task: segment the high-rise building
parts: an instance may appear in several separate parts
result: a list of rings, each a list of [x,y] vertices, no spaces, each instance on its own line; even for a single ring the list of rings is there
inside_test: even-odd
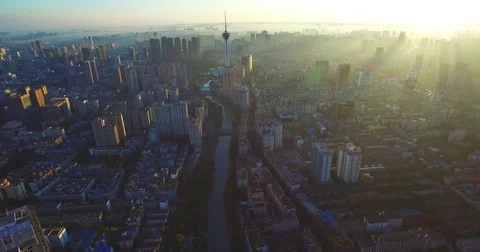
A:
[[[338,67],[337,77],[336,84],[337,89],[345,88],[349,87],[349,80],[350,68],[350,64],[340,64]]]
[[[150,39],[149,44],[150,48],[150,52],[149,56],[151,60],[152,63],[160,63],[162,58],[162,49],[160,44],[160,40],[158,38],[156,39]],[[162,37],[162,41],[163,43],[163,39]]]
[[[417,55],[415,58],[414,64],[413,64],[412,68],[412,72],[414,72],[418,74],[419,74],[423,64],[424,55]]]
[[[188,135],[188,125],[189,120],[188,113],[188,105],[185,103],[177,103],[173,104],[157,104],[152,107],[152,122],[155,122],[156,129],[160,136],[169,136]]]
[[[30,97],[32,106],[37,107],[45,106],[46,105],[46,101],[44,93],[42,88],[40,87],[38,88],[30,89],[29,92]]]
[[[161,36],[161,58],[163,62],[167,62],[168,58],[168,41],[168,37],[163,36],[162,38]]]
[[[182,40],[182,59],[185,60],[189,54],[187,46],[187,41],[184,37]]]
[[[192,40],[188,40],[187,42],[188,46],[187,45],[188,55],[187,53],[188,57],[188,58],[193,59],[194,57],[194,52],[193,41],[193,37]]]
[[[82,53],[83,60],[85,61],[89,60],[93,58],[92,52],[92,48],[90,47],[82,47],[81,51]]]
[[[94,84],[95,82],[94,75],[92,67],[91,61],[88,60],[84,62],[85,72],[85,76],[88,83],[89,84]]]
[[[226,91],[232,91],[233,89],[234,75],[232,70],[228,68],[226,68],[223,73],[223,90]]]
[[[469,64],[467,63],[456,63],[451,70],[449,75],[448,77],[447,86],[453,88],[465,87],[464,86],[466,81],[469,68]]]
[[[401,44],[402,44],[406,43],[407,39],[406,33],[407,32],[404,31],[400,32],[398,39],[398,43]]]
[[[100,47],[96,48],[97,56],[100,60],[106,60],[107,58],[107,56],[106,51],[104,46],[98,46]]]
[[[361,163],[362,156],[360,147],[356,146],[352,143],[348,143],[339,147],[337,162],[337,177],[345,183],[347,184],[351,183],[355,183],[358,181]]]
[[[240,107],[244,109],[249,107],[249,90],[247,86],[242,86],[239,91],[239,95],[238,100],[239,98],[239,103]]]
[[[96,83],[100,82],[98,81],[100,80],[97,66],[96,61],[95,59],[94,59],[90,61],[90,64],[92,72],[93,78],[95,82]]]
[[[190,145],[199,145],[201,144],[201,140],[203,135],[202,122],[200,118],[191,118],[189,126],[189,137]]]
[[[378,47],[376,48],[375,59],[378,61],[383,60],[385,51],[384,48],[385,47]]]
[[[439,69],[436,80],[436,85],[437,89],[444,89],[447,85],[451,69],[451,65],[447,63],[441,63],[439,67]]]
[[[107,121],[103,118],[99,117],[91,121],[91,123],[97,147],[114,146],[116,146],[120,144],[120,139],[117,125],[114,123],[107,123]]]
[[[246,72],[249,73],[252,71],[253,67],[253,56],[251,55],[246,55],[248,56],[243,56],[241,60],[243,67],[244,67]]]
[[[191,48],[189,45],[189,50],[192,54],[192,57],[196,60],[201,60],[202,56],[202,48],[201,41],[200,37],[192,37],[192,43]]]
[[[42,51],[43,51],[44,47],[43,41],[41,40],[36,40],[33,47],[36,52],[39,53]]]
[[[27,113],[26,112],[27,110],[31,105],[30,95],[28,94],[11,93],[11,94],[6,95],[5,99],[4,97],[4,102],[8,109],[8,113],[10,121],[11,120],[17,120],[21,121],[25,119]]]
[[[332,161],[332,151],[328,150],[325,144],[315,144],[313,148],[311,160],[311,174],[314,181],[318,184],[325,182],[330,180],[331,167]]]
[[[136,61],[136,53],[135,48],[131,47],[129,49],[129,56],[131,60]]]
[[[50,248],[44,234],[39,221],[34,210],[34,209],[24,206],[7,211],[5,216],[0,218],[0,223],[2,223],[0,227],[0,251],[12,252],[15,251],[22,252],[26,251],[45,252],[50,252]]]
[[[170,102],[173,103],[177,103],[179,100],[179,92],[178,88],[170,88],[168,91],[168,97],[170,98]]]
[[[368,86],[372,84],[373,79],[373,75],[374,75],[373,71],[370,71],[366,70],[364,71],[360,71],[359,75],[358,86]]]
[[[119,85],[123,84],[123,80],[121,71],[120,67],[115,67],[117,68],[113,68],[112,73],[112,81],[114,85]]]
[[[167,62],[175,62],[177,57],[176,55],[176,51],[174,43],[174,38],[170,37],[168,37],[166,43],[167,52],[166,59],[167,57]]]
[[[114,67],[119,67],[123,64],[121,64],[121,60],[120,56],[114,56],[113,59],[113,63]]]
[[[178,70],[176,71],[178,74],[179,79],[179,83],[178,87],[183,88],[188,88],[188,83],[187,66],[185,65],[178,65]]]
[[[227,29],[226,15],[226,11],[225,13],[225,30],[222,34],[222,36],[225,42],[225,67],[228,68],[230,67],[229,60],[229,53],[228,40],[230,36],[230,34]]]
[[[132,67],[127,67],[125,73],[126,77],[126,81],[129,89],[132,93],[136,93],[139,92],[139,84],[138,80],[137,71]]]
[[[175,61],[177,62],[181,61],[182,57],[182,41],[180,37],[175,37],[174,41]]]
[[[50,103],[53,104],[61,103],[61,109],[62,113],[65,118],[70,118],[72,115],[70,102],[68,97],[64,96],[66,97],[59,97],[50,99]]]
[[[203,122],[205,122],[205,120],[207,113],[207,109],[203,106],[199,106],[201,107],[196,107],[195,110],[195,117],[200,119]]]

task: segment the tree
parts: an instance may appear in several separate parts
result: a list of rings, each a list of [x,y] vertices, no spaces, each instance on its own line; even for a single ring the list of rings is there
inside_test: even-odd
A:
[[[185,238],[182,234],[178,233],[176,235],[176,239],[177,245],[180,249],[181,248],[183,247],[185,242]]]

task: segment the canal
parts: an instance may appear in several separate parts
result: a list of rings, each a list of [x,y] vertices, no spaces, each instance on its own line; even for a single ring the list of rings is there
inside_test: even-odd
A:
[[[229,151],[231,136],[220,136],[216,150],[215,157],[214,182],[212,193],[210,197],[209,206],[208,243],[209,251],[219,251],[226,252],[231,251],[230,246],[230,234],[227,229],[226,214],[224,204],[224,193],[226,185],[230,163],[229,156],[230,155]],[[227,130],[231,129],[232,115],[226,107],[222,106],[223,119],[222,128]],[[217,103],[221,105],[218,101]]]

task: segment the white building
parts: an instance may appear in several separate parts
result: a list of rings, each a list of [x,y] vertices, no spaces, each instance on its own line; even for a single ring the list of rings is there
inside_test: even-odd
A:
[[[362,71],[358,73],[360,74],[359,75],[358,86],[368,86],[372,84],[373,78],[374,73],[371,71]]]
[[[200,118],[193,118],[190,120],[189,131],[189,135],[190,145],[200,145],[201,143],[202,137],[203,135],[202,122]]]
[[[355,183],[358,181],[361,163],[362,156],[360,147],[356,146],[352,143],[347,144],[339,147],[337,162],[337,177],[347,184],[351,183]]]

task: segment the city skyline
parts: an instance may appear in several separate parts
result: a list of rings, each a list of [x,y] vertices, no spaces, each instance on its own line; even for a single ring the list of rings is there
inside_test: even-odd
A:
[[[121,2],[109,0],[99,2],[87,0],[80,5],[74,5],[70,3],[57,0],[49,1],[20,0],[3,3],[0,13],[0,22],[2,22],[4,31],[47,29],[92,28],[113,28],[183,24],[216,23],[223,19],[223,10],[227,10],[230,23],[261,22],[275,23],[280,22],[303,22],[320,23],[324,22],[343,23],[413,24],[433,29],[445,29],[452,25],[465,24],[475,24],[480,22],[480,17],[474,14],[475,4],[465,0],[456,1],[455,4],[437,2],[433,8],[430,1],[420,2],[409,0],[396,4],[385,5],[381,0],[371,0],[359,2],[348,0],[329,2],[321,2],[310,0],[301,0],[293,2],[281,2],[269,0],[258,2],[251,0],[246,0],[241,3],[231,1],[215,2],[211,0],[198,1],[186,0],[172,2],[147,0],[138,2],[121,1]]]

